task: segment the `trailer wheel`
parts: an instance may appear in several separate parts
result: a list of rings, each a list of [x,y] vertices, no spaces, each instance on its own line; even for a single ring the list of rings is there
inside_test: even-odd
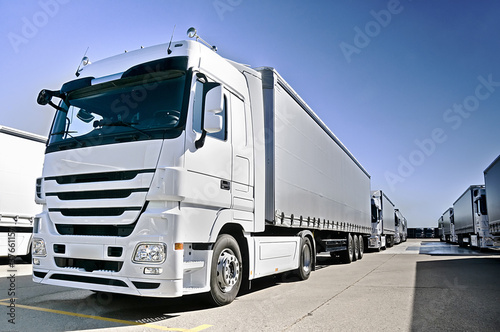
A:
[[[358,259],[362,259],[363,257],[365,247],[364,244],[364,238],[360,235],[358,236],[359,240],[359,250]]]
[[[359,257],[359,239],[357,235],[353,235],[353,242],[354,246],[353,257],[353,261],[357,261]]]
[[[311,241],[308,237],[301,238],[301,245],[300,258],[299,267],[297,271],[298,277],[302,280],[307,280],[311,274],[313,258],[313,253]]]
[[[226,305],[232,302],[238,294],[242,280],[242,256],[237,241],[231,235],[225,234],[221,234],[218,238],[214,246],[213,255],[211,266],[209,299],[214,304],[220,306]]]
[[[347,264],[352,262],[354,253],[354,248],[353,239],[350,233],[349,235],[348,233],[347,240],[346,250],[342,251],[340,255],[341,260],[343,263],[347,263]]]

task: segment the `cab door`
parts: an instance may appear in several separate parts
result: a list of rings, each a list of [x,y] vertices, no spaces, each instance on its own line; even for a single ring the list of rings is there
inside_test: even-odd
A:
[[[189,190],[192,194],[188,199],[198,204],[216,209],[231,208],[232,151],[231,136],[231,132],[228,109],[229,97],[227,90],[223,89],[223,105],[222,110],[219,114],[222,118],[222,130],[215,133],[207,133],[202,147],[196,148],[196,141],[202,139],[203,114],[204,82],[196,81],[193,86],[192,96],[194,96],[191,109],[192,113],[188,118],[186,142],[185,166],[189,176]]]

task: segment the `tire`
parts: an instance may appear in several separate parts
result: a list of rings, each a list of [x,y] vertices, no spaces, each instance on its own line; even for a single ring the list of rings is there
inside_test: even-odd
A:
[[[353,242],[354,246],[353,255],[353,261],[357,261],[359,257],[359,237],[357,235],[353,235]]]
[[[364,239],[361,235],[358,236],[359,240],[359,250],[358,259],[362,259],[363,258],[364,250],[365,250]]]
[[[311,274],[313,263],[313,251],[311,242],[308,237],[301,238],[301,243],[300,258],[299,267],[296,272],[297,276],[302,280],[307,280]]]
[[[354,254],[354,248],[353,239],[351,235],[352,234],[348,234],[346,241],[347,240],[346,250],[341,252],[340,257],[342,262],[348,264],[352,262]]]
[[[243,269],[242,258],[239,246],[236,240],[231,235],[223,234],[218,237],[213,250],[213,255],[211,264],[210,283],[209,301],[213,304],[220,306],[226,305],[232,302],[236,297],[239,291],[242,281],[242,276]]]

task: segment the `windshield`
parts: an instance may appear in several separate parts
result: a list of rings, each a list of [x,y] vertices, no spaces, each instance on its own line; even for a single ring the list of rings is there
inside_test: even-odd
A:
[[[61,103],[53,124],[49,141],[49,146],[54,145],[61,149],[74,148],[92,145],[109,144],[117,142],[158,138],[163,138],[166,131],[173,131],[178,133],[182,129],[183,107],[186,83],[186,72],[182,70],[168,70],[134,76],[82,88],[68,93]]]

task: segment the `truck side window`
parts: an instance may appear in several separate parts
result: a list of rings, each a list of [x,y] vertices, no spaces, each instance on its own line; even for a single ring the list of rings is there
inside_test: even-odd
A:
[[[202,117],[203,109],[202,111],[203,87],[203,83],[197,81],[196,83],[193,110],[193,130],[198,133],[202,134]],[[221,132],[207,134],[207,137],[212,137],[224,141],[227,139],[227,97],[224,93],[223,109],[221,113],[223,120],[223,124]]]

